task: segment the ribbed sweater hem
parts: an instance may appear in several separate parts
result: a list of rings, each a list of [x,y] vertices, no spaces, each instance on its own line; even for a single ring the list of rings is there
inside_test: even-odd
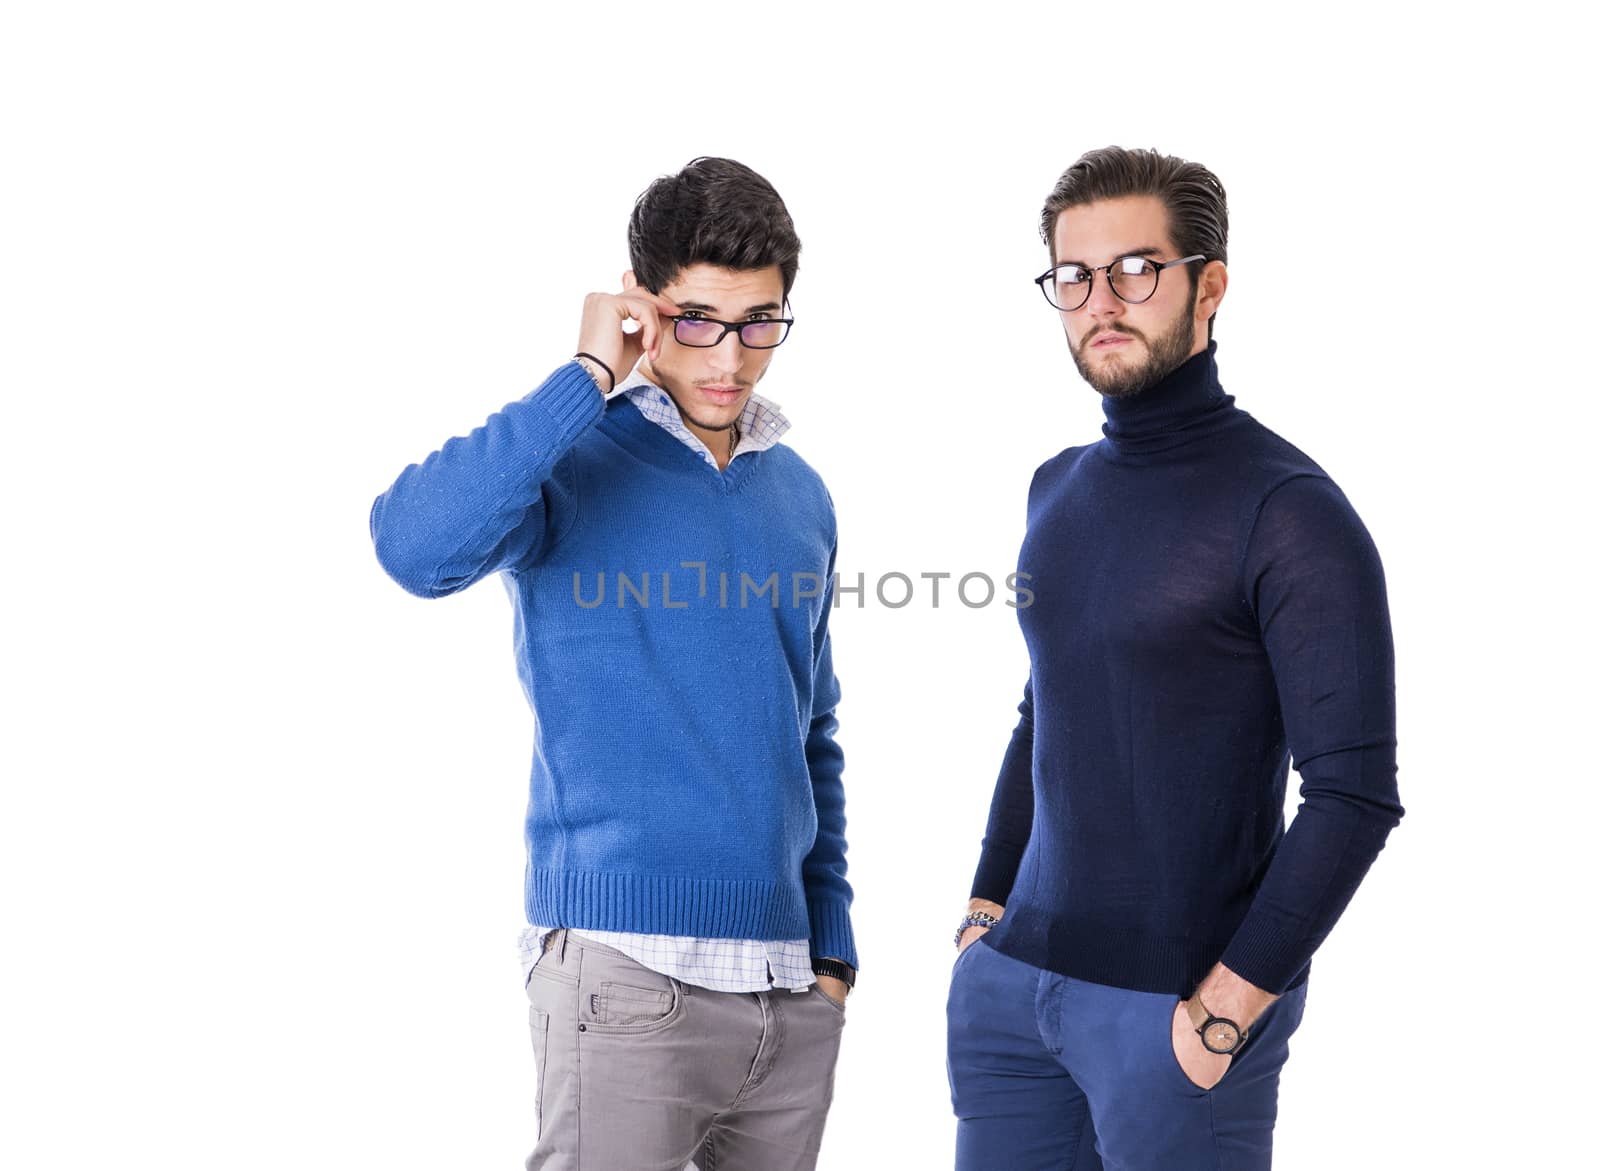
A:
[[[809,937],[813,955],[839,958],[858,967],[848,903],[830,900],[807,905],[802,892],[785,884],[758,880],[723,880],[688,877],[535,868],[528,873],[525,906],[528,922],[591,930],[723,939],[789,940]]]
[[[1222,957],[1229,944],[1229,940],[1203,941],[1155,937],[1134,932],[1054,926],[1045,941],[1028,928],[1026,911],[1007,915],[986,940],[1002,953],[1042,969],[1087,982],[1135,991],[1188,997]],[[1304,983],[1309,973],[1309,962],[1278,988],[1268,990],[1280,993]]]
[[[764,880],[722,880],[705,878],[536,868],[530,871],[526,897],[529,921],[587,929],[723,938],[790,940],[807,936],[810,917],[799,889]]]

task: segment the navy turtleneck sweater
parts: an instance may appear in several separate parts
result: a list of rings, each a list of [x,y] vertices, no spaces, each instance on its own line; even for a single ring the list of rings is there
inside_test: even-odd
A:
[[[1155,386],[1126,399],[1105,399],[1104,439],[1065,451],[1042,465],[1033,478],[1019,567],[1035,599],[1018,613],[1032,665],[1017,725],[1002,764],[972,894],[1006,905],[1006,915],[985,941],[1007,954],[1069,976],[1135,990],[1187,995],[1218,960],[1253,984],[1278,994],[1305,981],[1311,959],[1403,813],[1396,788],[1393,653],[1382,568],[1372,540],[1344,495],[1314,461],[1236,407],[1217,381],[1214,343]],[[1286,833],[1283,821],[1289,755],[1300,775],[1301,806]]]

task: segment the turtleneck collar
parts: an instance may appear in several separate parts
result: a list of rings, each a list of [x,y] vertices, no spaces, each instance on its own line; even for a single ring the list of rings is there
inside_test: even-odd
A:
[[[1187,359],[1161,381],[1135,395],[1121,398],[1103,397],[1102,404],[1107,420],[1102,429],[1108,442],[1120,452],[1157,452],[1189,441],[1210,428],[1202,426],[1229,414],[1234,400],[1224,392],[1218,380],[1215,357],[1216,341],[1211,341],[1206,350]]]

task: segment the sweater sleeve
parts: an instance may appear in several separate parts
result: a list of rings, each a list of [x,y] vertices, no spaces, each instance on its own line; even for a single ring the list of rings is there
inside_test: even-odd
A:
[[[1244,552],[1244,580],[1274,677],[1290,752],[1300,777],[1301,804],[1221,962],[1268,992],[1281,993],[1294,981],[1341,914],[1403,813],[1396,782],[1394,657],[1383,570],[1373,541],[1343,494],[1328,478],[1305,476],[1278,485],[1261,506]]]
[[[421,463],[408,466],[372,506],[369,523],[379,564],[408,592],[428,598],[450,595],[497,571],[533,563],[551,536],[563,531],[572,496],[551,481],[558,462],[579,436],[603,414],[604,402],[592,377],[575,361],[558,368],[531,394],[502,408],[467,436],[452,438]]]
[[[1030,675],[1018,708],[1019,718],[1004,756],[993,796],[979,862],[970,895],[1006,905],[1031,833],[1034,812],[1032,762],[1034,734],[1032,680]]]
[[[828,625],[834,598],[835,547],[828,564],[828,583],[820,618],[813,632],[814,667],[811,718],[805,747],[817,816],[817,834],[812,848],[801,866],[808,907],[812,956],[840,959],[854,968],[859,968],[850,914],[853,893],[847,878],[842,751],[835,738],[838,722],[835,713],[842,693],[833,669]]]

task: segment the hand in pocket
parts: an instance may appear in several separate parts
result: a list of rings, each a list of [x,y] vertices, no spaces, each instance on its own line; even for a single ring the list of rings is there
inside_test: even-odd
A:
[[[1171,1027],[1173,1052],[1180,1069],[1192,1084],[1203,1090],[1209,1090],[1219,1083],[1230,1067],[1233,1058],[1229,1055],[1214,1053],[1205,1047],[1188,1014],[1182,1000],[1175,1005]]]

